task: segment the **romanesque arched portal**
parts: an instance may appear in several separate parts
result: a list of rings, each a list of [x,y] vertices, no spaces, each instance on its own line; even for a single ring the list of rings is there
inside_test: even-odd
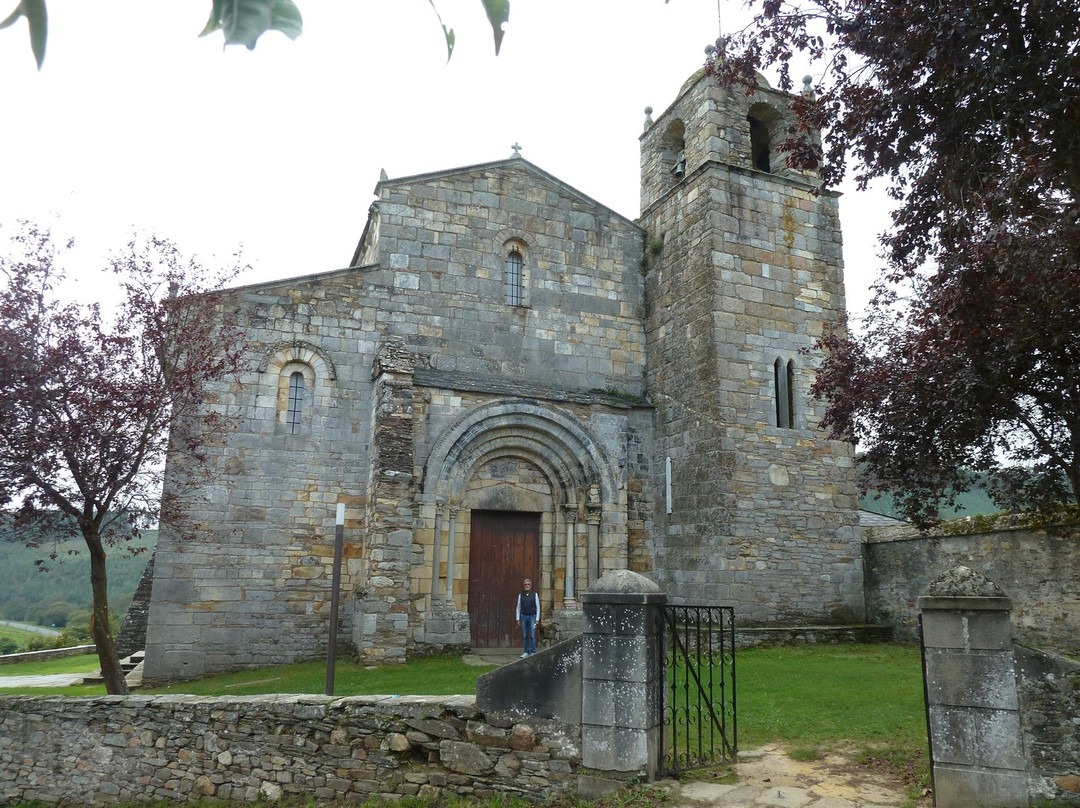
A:
[[[598,549],[605,508],[616,502],[617,487],[606,453],[585,424],[554,406],[527,399],[502,399],[473,408],[445,430],[435,443],[425,470],[422,492],[434,522],[430,549],[432,610],[440,605],[469,612],[474,644],[502,646],[512,641],[505,624],[513,624],[510,604],[523,576],[535,579],[545,613],[576,608],[576,596],[600,572]]]

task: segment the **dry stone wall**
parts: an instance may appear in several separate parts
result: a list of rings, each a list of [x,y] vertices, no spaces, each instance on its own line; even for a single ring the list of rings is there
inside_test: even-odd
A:
[[[39,800],[49,804],[104,805],[125,801],[220,799],[273,801],[284,796],[360,802],[369,797],[416,797],[518,795],[532,798],[572,793],[580,760],[580,729],[553,719],[528,719],[478,712],[473,696],[433,698],[372,696],[335,699],[317,696],[210,698],[183,696],[130,697],[89,699],[0,698],[0,802],[7,804]]]
[[[867,575],[867,603],[870,621],[893,625],[899,637],[918,638],[917,598],[941,571],[963,565],[998,583],[1012,598],[1012,635],[1018,643],[1080,656],[1080,595],[1076,583],[1080,578],[1080,524],[1067,524],[1030,527],[1010,523],[1010,516],[998,521],[955,520],[925,535],[908,526],[875,528],[867,532],[864,550]]]

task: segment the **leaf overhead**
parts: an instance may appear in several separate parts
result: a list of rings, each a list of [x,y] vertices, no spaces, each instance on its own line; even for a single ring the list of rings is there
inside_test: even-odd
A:
[[[295,40],[302,32],[302,19],[300,11],[292,0],[213,0],[210,17],[200,36],[205,36],[218,30],[223,32],[226,45],[239,44],[253,50],[259,37],[268,31],[276,30]]]
[[[25,17],[28,24],[31,43],[31,48],[39,70],[42,66],[44,61],[47,41],[48,25],[47,10],[45,0],[21,0],[10,15],[0,22],[0,29],[10,27],[19,19]]]
[[[447,49],[447,59],[448,63],[452,55],[456,38],[453,29],[448,28],[443,21],[438,9],[435,4],[435,0],[428,0],[435,14],[443,31]]]
[[[499,53],[504,34],[503,27],[509,18],[510,4],[509,0],[481,0],[493,32],[496,56]]]

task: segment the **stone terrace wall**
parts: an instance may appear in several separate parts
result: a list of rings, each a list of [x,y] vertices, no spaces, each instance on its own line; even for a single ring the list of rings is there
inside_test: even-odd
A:
[[[48,649],[39,651],[25,652],[0,656],[0,665],[45,661],[96,653],[96,645],[91,644],[55,649]]]
[[[339,799],[361,800],[371,795],[437,797],[443,794],[480,797],[501,793],[530,796],[572,793],[581,756],[580,729],[551,719],[520,720],[507,715],[479,712],[474,697],[349,697],[287,696],[208,698],[188,696],[131,697],[86,699],[24,698],[0,699],[0,804],[32,800],[79,805],[165,799],[182,800],[209,797],[250,801],[296,795],[322,800]]]
[[[1080,654],[1080,590],[1075,583],[1080,579],[1080,523],[1030,527],[1010,524],[1008,516],[992,522],[964,519],[946,523],[937,532],[922,534],[909,527],[876,528],[867,532],[864,547],[868,620],[893,625],[899,637],[918,638],[917,598],[941,571],[963,565],[998,583],[1012,598],[1012,635],[1018,643],[1073,655]]]

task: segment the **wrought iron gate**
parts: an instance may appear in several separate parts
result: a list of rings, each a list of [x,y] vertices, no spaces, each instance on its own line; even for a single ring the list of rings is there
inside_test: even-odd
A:
[[[664,744],[663,771],[668,774],[734,760],[737,753],[734,624],[733,607],[668,605],[663,607],[662,641],[664,645]]]

